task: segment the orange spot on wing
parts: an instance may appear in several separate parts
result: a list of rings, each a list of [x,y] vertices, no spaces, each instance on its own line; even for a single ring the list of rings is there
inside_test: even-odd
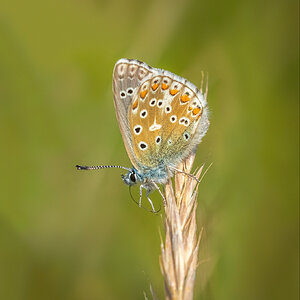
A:
[[[156,83],[152,85],[152,90],[154,91],[158,88],[158,84]]]
[[[178,90],[176,89],[172,89],[171,91],[170,89],[170,94],[173,96],[177,94],[178,92]]]
[[[138,104],[138,100],[137,98],[133,104],[132,108],[133,110],[137,108]]]
[[[194,108],[192,106],[189,106],[188,110],[190,111]]]
[[[181,102],[185,103],[189,101],[190,99],[190,97],[188,95],[184,94],[181,96]]]
[[[162,84],[162,89],[165,90],[169,87],[167,84],[163,83]]]
[[[140,92],[140,96],[143,100],[144,99],[148,92],[148,90],[145,90]]]
[[[198,121],[202,114],[202,112],[197,116],[196,121]]]
[[[192,115],[197,115],[200,111],[201,109],[199,107],[195,107],[197,108],[194,108],[192,112],[194,114]]]

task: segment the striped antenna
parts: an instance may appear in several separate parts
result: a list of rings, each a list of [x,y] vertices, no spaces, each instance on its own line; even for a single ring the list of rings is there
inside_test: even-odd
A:
[[[110,165],[94,166],[84,166],[76,165],[76,168],[79,170],[95,170],[107,168],[117,168],[124,169],[128,171],[131,171],[131,169],[124,167],[116,165]]]

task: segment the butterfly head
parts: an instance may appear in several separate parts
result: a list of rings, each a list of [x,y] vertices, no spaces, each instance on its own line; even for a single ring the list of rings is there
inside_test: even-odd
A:
[[[122,178],[124,183],[127,185],[131,186],[136,184],[138,183],[142,183],[142,181],[143,181],[141,176],[137,171],[135,168],[133,168],[129,170],[125,175],[121,175]]]

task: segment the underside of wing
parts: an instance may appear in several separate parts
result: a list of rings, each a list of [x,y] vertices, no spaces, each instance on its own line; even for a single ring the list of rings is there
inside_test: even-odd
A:
[[[132,103],[133,96],[143,80],[151,77],[154,69],[146,64],[136,60],[124,59],[120,59],[115,65],[113,73],[113,87],[114,103],[117,117],[120,129],[125,146],[130,159],[134,166],[137,167],[137,161],[134,154],[134,150],[132,146],[132,140],[130,127],[128,117],[128,110]]]
[[[134,94],[129,111],[129,118],[132,141],[131,142],[137,160],[143,162],[144,167],[155,168],[162,165],[174,167],[194,151],[209,127],[208,112],[205,96],[192,84],[186,80],[167,71],[156,69],[156,72],[150,77],[145,79]]]

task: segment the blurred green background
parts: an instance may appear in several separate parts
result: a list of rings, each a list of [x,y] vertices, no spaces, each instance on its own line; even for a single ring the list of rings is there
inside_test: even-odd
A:
[[[55,0],[35,1],[0,0],[0,147],[1,166],[0,235],[0,299],[143,299],[143,291],[149,292],[150,282],[160,298],[164,299],[163,281],[158,264],[160,249],[159,231],[162,219],[140,209],[131,201],[127,187],[122,183],[119,170],[105,170],[97,172],[77,172],[74,164],[119,164],[130,167],[130,162],[125,151],[115,116],[111,90],[113,65],[121,57],[135,58],[185,77],[199,86],[203,69],[209,73],[209,90],[208,99],[211,112],[211,126],[198,151],[196,165],[214,163],[201,184],[199,194],[198,223],[205,231],[200,250],[195,299],[298,299],[298,182],[299,178],[298,137],[298,65],[298,1],[230,1],[169,0],[137,1]],[[155,194],[153,198],[157,207],[161,198]]]

